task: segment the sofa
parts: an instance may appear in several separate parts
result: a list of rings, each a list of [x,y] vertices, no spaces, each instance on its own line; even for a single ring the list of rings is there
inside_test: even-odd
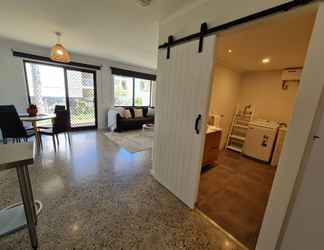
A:
[[[116,132],[121,132],[129,130],[140,129],[141,129],[143,124],[154,123],[154,113],[152,114],[148,114],[149,108],[147,107],[122,107],[125,109],[129,110],[131,115],[131,118],[125,118],[121,117],[120,113],[116,113],[116,128],[113,130]],[[134,109],[142,109],[143,113],[143,117],[135,117],[135,114]]]

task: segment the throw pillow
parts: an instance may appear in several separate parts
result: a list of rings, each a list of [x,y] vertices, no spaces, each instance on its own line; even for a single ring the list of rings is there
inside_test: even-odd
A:
[[[129,119],[133,118],[132,117],[130,110],[126,109],[124,111],[124,118]]]
[[[135,118],[139,118],[143,117],[143,110],[141,109],[134,109]]]
[[[125,115],[125,109],[120,109],[122,110],[118,110],[118,114],[119,114],[121,118],[126,118]]]
[[[148,108],[147,116],[154,116],[154,109],[152,108]]]

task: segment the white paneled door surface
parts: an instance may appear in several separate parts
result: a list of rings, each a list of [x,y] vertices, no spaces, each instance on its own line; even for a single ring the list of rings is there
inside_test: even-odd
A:
[[[211,79],[214,61],[214,52],[216,37],[211,36],[204,39],[203,48],[202,52],[198,54],[198,41],[191,41],[171,48],[169,60],[167,57],[167,50],[159,50],[158,66],[155,129],[153,157],[153,176],[164,186],[188,206],[193,209],[197,197],[199,182],[203,149],[203,144],[205,137],[206,116],[208,112],[209,97],[211,85]]]

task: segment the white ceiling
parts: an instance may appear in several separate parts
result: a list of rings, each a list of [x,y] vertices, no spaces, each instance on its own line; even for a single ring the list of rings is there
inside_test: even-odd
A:
[[[2,0],[0,7],[0,36],[47,47],[52,46],[56,41],[53,31],[59,31],[63,33],[62,42],[69,51],[106,58],[137,65],[152,68],[156,68],[158,40],[158,21],[172,14],[186,5],[187,5],[197,0],[152,0],[152,4],[145,8],[137,6],[136,0],[32,0]]]
[[[216,57],[219,62],[231,68],[242,72],[247,71],[273,70],[303,66],[317,10],[315,6],[308,6],[270,17],[254,22],[220,33],[216,48]],[[267,57],[271,59],[269,64],[262,64],[262,59]],[[233,53],[227,53],[230,48]]]

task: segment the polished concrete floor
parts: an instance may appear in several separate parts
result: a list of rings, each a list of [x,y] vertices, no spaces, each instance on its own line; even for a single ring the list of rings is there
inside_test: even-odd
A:
[[[235,152],[229,151],[224,151],[220,153],[217,165],[201,174],[200,185],[197,207],[210,218],[250,249],[255,249],[256,244],[268,200],[276,168],[267,164],[262,163],[243,156]]]
[[[40,249],[121,249],[125,250],[130,249],[182,249],[239,250],[243,249],[209,222],[196,212],[189,209],[151,177],[150,173],[151,163],[151,152],[130,153],[114,144],[105,137],[102,132],[89,131],[72,133],[72,144],[70,148],[62,136],[59,150],[55,153],[50,140],[46,140],[43,152],[37,155],[35,164],[30,167],[30,171],[35,199],[43,201],[44,207],[39,217],[38,230]],[[10,170],[0,172],[0,207],[4,207],[21,200],[15,171]],[[30,249],[28,232],[24,230],[14,234],[0,239],[0,249]]]

